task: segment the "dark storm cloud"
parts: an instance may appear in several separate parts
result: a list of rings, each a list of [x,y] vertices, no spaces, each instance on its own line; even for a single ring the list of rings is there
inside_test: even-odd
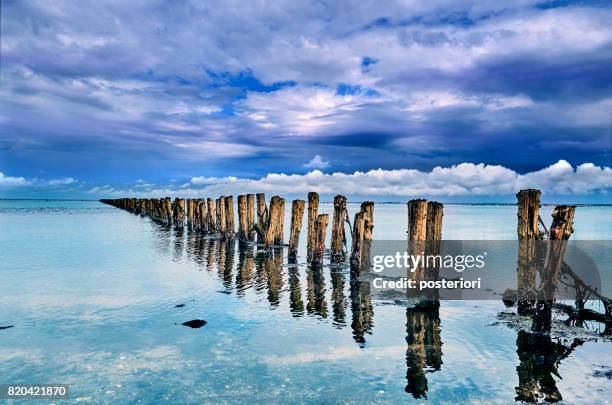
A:
[[[79,178],[104,183],[149,177],[161,182],[205,175],[255,178],[269,172],[302,172],[319,164],[327,170],[355,170],[413,168],[424,170],[466,162],[500,164],[514,171],[534,171],[563,159],[574,165],[588,162],[609,167],[612,52],[612,9],[606,2],[486,1],[438,1],[414,4],[366,2],[321,2],[281,1],[263,4],[253,2],[157,2],[64,2],[4,1],[2,7],[0,109],[0,173],[6,178]]]

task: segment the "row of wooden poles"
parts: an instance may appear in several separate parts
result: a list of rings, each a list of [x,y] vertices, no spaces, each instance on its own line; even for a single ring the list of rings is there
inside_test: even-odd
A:
[[[177,198],[143,199],[135,198],[103,199],[101,202],[145,216],[162,223],[179,227],[185,227],[209,236],[227,239],[237,238],[241,241],[258,243],[267,248],[284,245],[285,199],[274,195],[267,205],[264,193],[239,195],[237,199],[238,228],[236,233],[233,196],[222,196],[216,199],[211,198],[187,199]],[[371,244],[374,221],[374,203],[370,201],[362,202],[360,211],[355,215],[352,226],[348,217],[346,196],[338,195],[334,199],[334,208],[331,233],[330,260],[334,263],[344,262],[347,258],[346,224],[352,234],[352,244],[350,252],[351,265],[358,270],[365,263],[367,247]],[[290,234],[288,242],[289,257],[296,257],[304,213],[307,208],[307,259],[314,262],[322,261],[325,251],[325,241],[329,219],[329,214],[319,214],[319,194],[310,191],[306,208],[306,201],[298,199],[292,201]]]

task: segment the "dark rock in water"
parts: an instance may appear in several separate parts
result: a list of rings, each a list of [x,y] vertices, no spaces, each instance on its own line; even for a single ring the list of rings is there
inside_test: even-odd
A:
[[[0,326],[0,330],[2,330],[11,328],[15,327],[13,325],[9,325],[7,326]]]
[[[175,305],[175,308],[178,308],[185,307],[185,304],[182,303],[180,304]]]
[[[199,328],[207,324],[207,321],[199,319],[194,319],[196,320],[192,320],[182,323],[182,325],[187,326],[191,328]]]

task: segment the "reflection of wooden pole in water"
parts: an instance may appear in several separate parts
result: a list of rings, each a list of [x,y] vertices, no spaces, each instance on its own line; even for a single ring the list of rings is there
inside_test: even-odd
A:
[[[233,197],[234,196],[230,195],[225,197],[225,204],[226,226],[226,238],[234,238],[235,231],[234,208]]]
[[[539,230],[538,223],[541,191],[533,189],[520,190],[516,195],[518,208],[517,218],[518,218],[517,230],[519,243],[517,277],[517,296],[518,300],[517,307],[517,311],[519,315],[528,315],[532,313],[535,302],[536,278],[536,271],[540,271],[542,263],[537,257],[545,258],[545,256],[537,254],[539,244],[534,241],[542,239],[542,236]]]
[[[532,331],[538,333],[550,333],[552,318],[552,307],[562,264],[563,262],[568,240],[573,232],[573,222],[575,206],[560,205],[555,207],[552,214],[553,220],[549,234],[549,246],[547,258],[544,270],[541,276],[540,288],[541,292],[538,296],[535,313],[533,318],[532,327]]]
[[[365,343],[365,335],[370,334],[373,326],[373,315],[374,315],[369,283],[358,280],[360,278],[351,273],[350,284],[350,295],[352,318],[351,325],[354,340],[362,347]]]
[[[332,221],[331,240],[330,252],[331,262],[336,263],[344,261],[346,257],[346,253],[344,248],[346,240],[344,230],[344,225],[346,220],[347,210],[347,204],[346,197],[337,194],[334,199],[334,212]]]
[[[256,278],[255,276],[256,286],[256,291],[258,292],[267,289],[267,273],[264,264],[265,259],[270,255],[269,251],[265,250],[258,250],[256,253],[255,260]]]
[[[226,261],[226,253],[227,247],[226,240],[221,239],[217,245],[218,249],[216,252],[217,264],[217,271],[219,278],[223,280],[225,279],[224,274],[226,266],[225,267]],[[225,281],[224,284],[225,286]]]
[[[267,275],[268,299],[273,306],[277,306],[280,301],[279,297],[282,286],[282,273],[283,253],[282,248],[277,248],[272,252],[266,252],[264,259],[264,269]]]
[[[237,295],[243,296],[245,290],[249,285],[253,275],[253,269],[255,265],[254,261],[253,252],[254,248],[252,245],[244,244],[238,244],[239,254],[238,269],[237,273],[236,282]]]
[[[305,200],[294,200],[292,203],[291,226],[290,231],[290,235],[288,247],[288,253],[289,257],[295,257],[297,254],[299,239],[302,223],[305,206]]]
[[[184,236],[183,229],[182,227],[178,227],[174,229],[174,258],[175,260],[179,260],[183,255],[184,245]]]
[[[575,339],[571,345],[567,346],[551,340],[550,335],[533,333],[520,330],[517,337],[517,352],[520,363],[516,368],[520,384],[515,388],[517,395],[515,401],[536,402],[557,402],[562,400],[562,396],[557,387],[555,377],[559,377],[558,370],[559,363],[571,353],[574,348],[582,344],[583,340]]]
[[[213,235],[217,233],[217,216],[215,200],[211,198],[207,198],[207,215],[208,221],[207,230],[209,234]]]
[[[331,279],[332,287],[332,292],[331,296],[333,316],[334,322],[339,325],[345,325],[346,321],[346,307],[347,305],[344,293],[345,279],[344,272],[336,270],[332,270],[330,275]]]
[[[294,317],[298,317],[303,316],[304,312],[304,304],[302,300],[300,283],[299,276],[299,270],[297,266],[290,266],[288,270],[289,275],[290,299],[290,306],[291,312]]]
[[[208,239],[208,246],[206,262],[206,268],[208,272],[210,272],[214,269],[217,255],[217,245],[218,241],[213,239]]]
[[[405,390],[415,398],[427,398],[428,384],[424,368],[429,367],[434,370],[439,370],[442,364],[442,355],[440,331],[439,301],[431,301],[427,306],[418,306],[411,308],[407,308],[406,336],[407,348],[406,356],[407,370],[407,384]]]
[[[317,219],[318,213],[319,197],[318,193],[314,192],[308,192],[308,214],[307,221],[308,219],[307,236],[307,255],[309,261],[310,259],[314,248],[315,236],[315,223]]]
[[[232,275],[234,264],[235,242],[235,238],[228,238],[230,239],[223,240],[222,243],[226,243],[225,258],[223,272],[223,276],[224,284],[227,289],[231,289],[232,285]]]
[[[312,258],[312,262],[318,265],[322,264],[325,247],[325,241],[326,233],[328,222],[328,214],[319,214],[315,222],[314,229],[314,241]]]
[[[325,283],[323,269],[320,265],[314,264],[307,267],[307,304],[306,308],[308,313],[318,315],[326,319],[328,313],[327,304],[325,297]]]

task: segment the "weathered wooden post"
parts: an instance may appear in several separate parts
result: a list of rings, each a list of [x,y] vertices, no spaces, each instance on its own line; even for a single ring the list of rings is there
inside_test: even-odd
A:
[[[233,238],[235,233],[234,207],[233,201],[233,197],[234,196],[230,195],[225,197],[225,203],[226,225],[226,237]]]
[[[285,207],[285,199],[279,197],[279,206],[280,204],[277,223],[276,227],[275,245],[283,245],[284,241],[284,229]]]
[[[536,333],[550,333],[552,321],[552,307],[562,264],[567,246],[567,241],[573,232],[573,220],[576,206],[559,205],[555,207],[552,214],[553,220],[549,234],[549,246],[547,258],[543,273],[541,276],[541,285],[532,324],[532,331]]]
[[[187,199],[187,229],[191,229],[193,225],[194,209],[194,200],[192,199]]]
[[[328,214],[319,214],[315,222],[314,231],[314,238],[313,257],[312,262],[320,265],[322,263],[325,249],[325,241],[326,233],[328,222]]]
[[[315,223],[317,219],[318,213],[319,197],[318,193],[314,192],[308,192],[308,213],[307,244],[307,255],[309,259],[314,248],[315,236]]]
[[[421,199],[417,199],[408,201],[408,235],[410,241],[422,241],[426,240],[427,220],[427,200]]]
[[[206,203],[205,199],[200,199],[198,200],[199,212],[199,228],[200,232],[205,233],[209,232],[208,231],[207,227],[208,221],[207,216]]]
[[[436,256],[440,255],[442,234],[443,212],[443,204],[436,202],[428,202],[427,207],[426,232],[426,254],[432,256]],[[426,280],[437,281],[439,278],[439,267],[435,260],[434,260],[433,264],[426,266],[425,273]],[[426,290],[428,300],[439,300],[439,290]],[[430,301],[427,305],[439,305],[437,301],[434,302]]]
[[[249,227],[248,226],[247,198],[245,195],[238,195],[237,199],[238,209],[239,228],[238,235],[239,240],[243,241],[248,240]]]
[[[346,257],[346,253],[344,248],[346,241],[344,230],[344,225],[346,220],[347,210],[346,196],[338,195],[334,199],[334,212],[332,222],[331,247],[331,261],[335,263],[344,261]]]
[[[246,194],[247,226],[247,240],[255,240],[255,232],[253,231],[253,227],[255,223],[255,198],[254,194]]]
[[[174,209],[174,223],[179,227],[183,227],[184,223],[185,211],[185,199],[175,198]]]
[[[415,256],[423,255],[426,249],[427,229],[427,210],[428,204],[426,200],[422,199],[416,199],[408,201],[408,209],[409,227],[408,231],[409,241],[409,254]],[[410,269],[408,276],[417,283],[425,279],[425,272],[423,266],[416,264],[414,269]],[[410,289],[406,292],[410,295],[414,295],[416,291]]]
[[[207,216],[208,220],[207,229],[209,234],[214,235],[217,231],[217,218],[216,205],[215,201],[211,198],[207,198]]]
[[[257,222],[261,230],[264,230],[267,225],[268,219],[268,212],[265,199],[265,193],[256,193],[257,205],[257,216],[258,220]]]
[[[226,223],[227,225],[225,206],[225,197],[221,196],[216,200],[217,216],[217,228],[221,236],[225,238],[226,232]]]
[[[374,202],[370,201],[366,201],[361,203],[361,211],[365,213],[364,234],[364,241],[372,241],[373,234],[374,220]]]
[[[270,201],[270,208],[269,212],[267,216],[267,222],[264,231],[264,245],[268,248],[278,241],[279,233],[279,228],[281,220],[282,210],[284,206],[284,200],[277,196],[273,196]]]
[[[366,213],[361,211],[355,215],[354,220],[353,226],[352,245],[350,261],[351,273],[355,275],[360,273],[362,269],[363,265],[362,260],[362,254],[364,238],[365,219]]]
[[[173,221],[172,208],[172,201],[170,197],[166,197],[164,201],[164,205],[165,206],[161,207],[160,211],[165,210],[165,217],[168,225],[172,225]]]
[[[541,240],[543,236],[539,230],[539,217],[540,199],[541,191],[534,189],[520,190],[516,195],[518,208],[517,217],[518,251],[517,286],[517,313],[520,315],[528,315],[532,313],[535,304],[536,292],[536,275],[542,268],[545,257],[545,253],[538,249],[540,242],[535,241]]]
[[[292,205],[291,226],[290,237],[288,247],[288,253],[289,257],[295,257],[297,254],[299,239],[305,207],[305,200],[293,200]]]

